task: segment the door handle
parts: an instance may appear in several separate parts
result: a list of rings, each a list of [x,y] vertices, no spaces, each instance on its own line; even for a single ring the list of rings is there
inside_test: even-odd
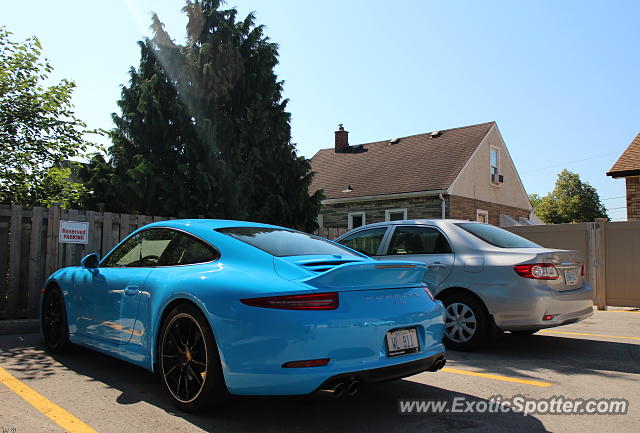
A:
[[[427,267],[429,269],[446,269],[448,266],[446,264],[438,262],[433,262],[435,263],[428,264]]]
[[[140,290],[139,286],[128,286],[124,288],[124,294],[128,296],[135,296],[139,294]]]

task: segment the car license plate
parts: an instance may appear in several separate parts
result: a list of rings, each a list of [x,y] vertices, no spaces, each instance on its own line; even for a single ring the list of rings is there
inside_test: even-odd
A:
[[[577,282],[577,274],[575,270],[569,270],[565,272],[565,280],[568,285],[575,285]]]
[[[395,356],[418,352],[419,350],[419,344],[416,329],[414,328],[392,331],[391,331],[386,334],[386,339],[389,356]]]

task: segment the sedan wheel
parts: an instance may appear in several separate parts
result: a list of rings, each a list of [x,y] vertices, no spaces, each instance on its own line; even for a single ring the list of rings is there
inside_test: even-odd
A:
[[[447,306],[445,312],[445,331],[449,339],[456,343],[466,343],[472,338],[476,331],[477,323],[475,315],[471,309],[463,303],[456,302]]]
[[[196,307],[186,304],[176,306],[164,321],[159,348],[159,368],[163,386],[178,407],[186,411],[195,411],[201,408],[212,396],[221,401],[226,397],[227,393],[223,378],[216,346],[211,332],[205,318]]]
[[[50,287],[44,295],[42,314],[42,328],[47,349],[51,352],[61,352],[69,347],[69,335],[67,323],[66,312],[64,301],[62,293],[58,287]]]
[[[446,346],[450,349],[468,351],[476,349],[487,339],[488,328],[488,316],[484,307],[481,302],[469,295],[464,293],[453,293],[443,297],[442,301],[445,307],[445,333],[443,341]]]

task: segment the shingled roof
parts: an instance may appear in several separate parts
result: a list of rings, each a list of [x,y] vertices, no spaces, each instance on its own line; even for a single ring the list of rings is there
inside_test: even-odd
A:
[[[619,158],[610,171],[606,173],[609,176],[616,177],[620,177],[640,175],[640,135],[639,133]]]
[[[448,189],[495,122],[488,122],[480,124],[439,131],[438,135],[429,132],[400,138],[395,144],[390,144],[390,139],[360,145],[363,151],[356,151],[335,153],[334,147],[318,151],[311,160],[312,170],[316,173],[310,189],[311,193],[323,188],[326,199],[344,198],[439,190]],[[350,185],[352,192],[345,192]]]

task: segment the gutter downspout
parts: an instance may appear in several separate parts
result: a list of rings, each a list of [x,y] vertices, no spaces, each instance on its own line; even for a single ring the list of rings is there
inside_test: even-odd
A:
[[[441,201],[441,219],[445,219],[446,217],[446,203],[442,193],[439,193],[439,198]]]

